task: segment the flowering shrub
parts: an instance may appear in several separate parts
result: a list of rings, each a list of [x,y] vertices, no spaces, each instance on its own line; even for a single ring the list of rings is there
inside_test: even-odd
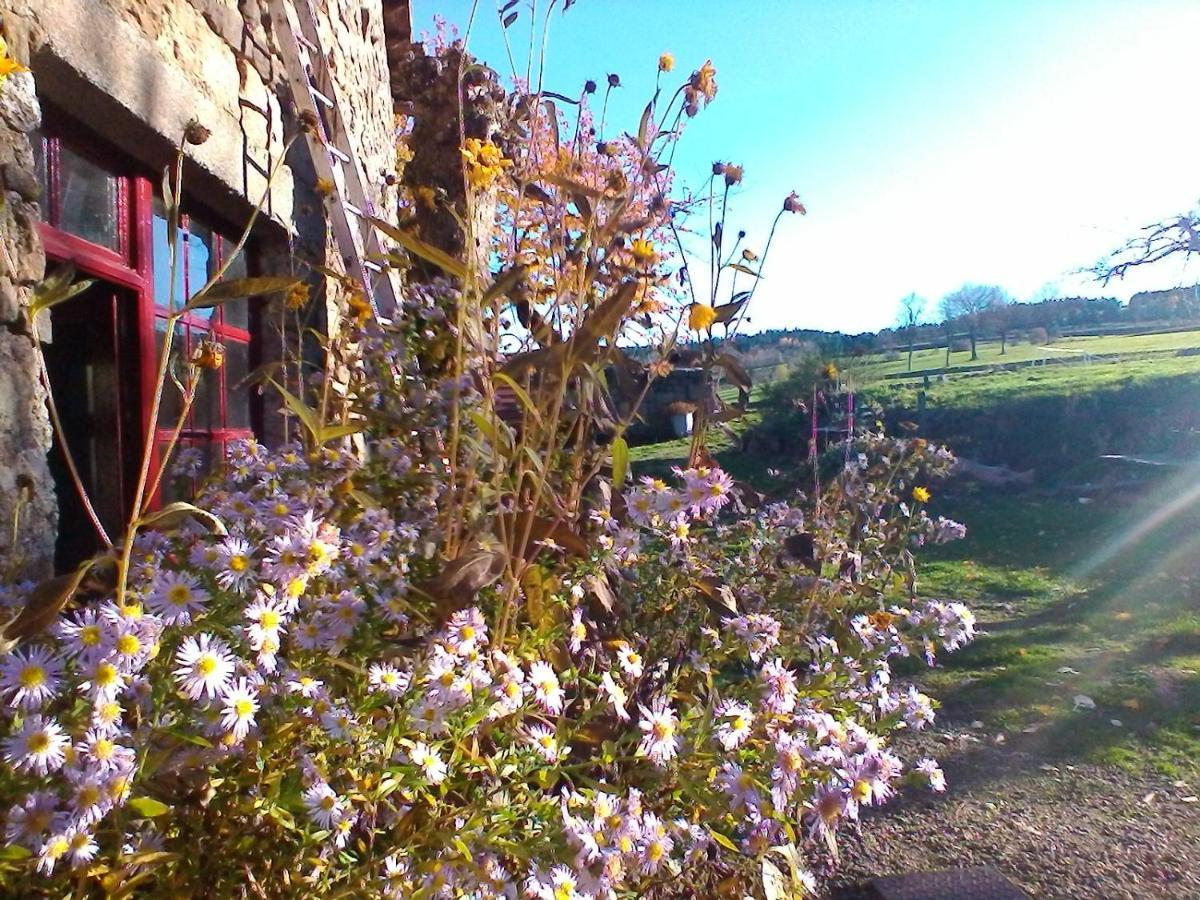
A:
[[[849,464],[819,497],[760,498],[707,461],[700,428],[691,464],[668,481],[630,478],[620,421],[614,442],[595,441],[596,367],[616,354],[616,337],[635,315],[634,296],[658,282],[655,249],[612,241],[626,227],[624,187],[591,199],[603,212],[554,233],[564,202],[555,211],[509,210],[501,221],[540,221],[550,244],[569,233],[601,250],[536,278],[516,302],[467,265],[446,264],[454,277],[408,288],[402,314],[382,325],[362,300],[329,350],[330,367],[285,401],[304,427],[303,440],[275,449],[241,442],[193,503],[137,513],[125,542],[69,583],[68,600],[91,577],[93,598],[67,606],[48,629],[25,629],[0,663],[0,697],[6,709],[3,790],[8,801],[3,864],[11,885],[33,867],[53,892],[88,889],[180,895],[608,898],[653,890],[685,871],[706,896],[756,878],[770,896],[801,895],[811,882],[802,855],[833,847],[836,829],[911,780],[944,789],[935,761],[902,762],[887,741],[897,729],[925,727],[934,715],[929,698],[891,682],[889,660],[950,650],[972,639],[973,617],[960,604],[916,600],[913,549],[957,536],[959,526],[926,515],[927,484],[948,469],[949,455],[920,441],[862,435]],[[472,191],[486,191],[524,167],[475,137],[464,149],[464,176]],[[484,353],[479,335],[497,331],[505,303],[523,304],[529,350],[505,361]],[[707,63],[679,91],[680,115],[693,115],[717,93],[713,68]],[[18,584],[3,595],[13,611],[33,609],[47,588]],[[520,398],[519,424],[496,413],[499,386]],[[676,325],[713,326],[694,302],[675,308]],[[570,301],[544,289],[575,277]],[[405,246],[428,259],[440,258],[411,235]],[[431,361],[429,346],[448,336],[450,350]],[[181,475],[194,475],[194,461],[180,456]]]

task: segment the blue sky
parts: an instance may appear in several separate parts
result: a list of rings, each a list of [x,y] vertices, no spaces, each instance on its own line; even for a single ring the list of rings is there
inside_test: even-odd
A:
[[[1049,284],[1064,294],[1129,296],[1133,291],[1200,281],[1200,265],[1165,264],[1104,288],[1072,273],[1155,219],[1189,210],[1200,202],[1200,108],[1195,99],[1195,52],[1200,30],[1200,3],[1193,0],[729,0],[582,0],[550,21],[545,87],[573,96],[584,80],[618,72],[625,86],[610,101],[609,122],[632,131],[650,94],[659,53],[673,52],[681,79],[710,57],[718,69],[719,95],[688,127],[675,160],[682,182],[699,188],[716,158],[743,163],[747,174],[729,228],[745,228],[750,246],[760,246],[780,201],[794,188],[802,196],[810,215],[783,221],[752,310],[753,328],[810,327],[856,331],[891,325],[900,297],[913,290],[931,302],[967,281],[998,283],[1019,299],[1029,299]],[[502,73],[510,73],[493,0],[481,0],[469,42],[473,52]],[[431,30],[435,12],[463,30],[472,4],[466,0],[413,0],[414,31]],[[509,31],[521,66],[529,40],[530,0],[520,0],[520,17]]]

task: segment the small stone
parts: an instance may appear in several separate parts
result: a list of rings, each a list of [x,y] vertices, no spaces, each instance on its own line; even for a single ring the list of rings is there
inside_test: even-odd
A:
[[[41,109],[37,98],[33,76],[29,71],[12,73],[5,82],[4,89],[0,91],[0,116],[12,127],[22,133],[33,132],[41,123]]]

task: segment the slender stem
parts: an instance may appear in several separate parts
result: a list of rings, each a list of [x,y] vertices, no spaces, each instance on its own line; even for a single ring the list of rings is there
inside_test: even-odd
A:
[[[36,326],[31,322],[31,329],[33,333],[33,342],[39,368],[39,373],[46,395],[46,402],[54,430],[59,440],[61,450],[73,483],[86,513],[102,542],[108,550],[112,550],[113,543],[99,519],[80,475],[55,403],[48,370],[36,332]]]

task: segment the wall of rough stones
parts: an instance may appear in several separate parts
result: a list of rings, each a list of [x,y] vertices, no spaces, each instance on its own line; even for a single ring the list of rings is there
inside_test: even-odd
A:
[[[53,106],[153,173],[168,165],[187,123],[195,118],[212,133],[204,145],[187,147],[185,194],[236,227],[267,189],[267,174],[280,160],[291,119],[284,71],[274,43],[266,0],[0,0],[0,21],[10,54],[33,71],[11,77],[0,90],[0,186],[5,202],[0,212],[0,230],[7,253],[0,256],[0,581],[17,569],[30,577],[47,573],[53,551],[56,502],[46,459],[51,433],[30,337],[21,332],[19,310],[43,272],[45,263],[37,233],[38,199],[28,135],[40,122],[39,102]],[[313,0],[345,116],[377,214],[395,221],[395,188],[388,177],[396,170],[394,126],[381,0]],[[286,265],[289,242],[316,263],[334,259],[322,222],[322,206],[301,144],[294,149],[272,185],[259,238],[273,272]],[[17,547],[10,546],[16,504],[22,509]],[[336,299],[318,296],[316,302],[331,309]],[[316,318],[329,321],[327,308]]]
[[[40,110],[30,73],[17,73],[0,90],[0,284],[0,578],[36,578],[48,574],[57,520],[57,503],[46,457],[51,445],[51,435],[31,337],[21,325],[21,306],[27,302],[33,287],[43,276],[45,260],[36,227],[38,191],[28,133],[40,124]]]

